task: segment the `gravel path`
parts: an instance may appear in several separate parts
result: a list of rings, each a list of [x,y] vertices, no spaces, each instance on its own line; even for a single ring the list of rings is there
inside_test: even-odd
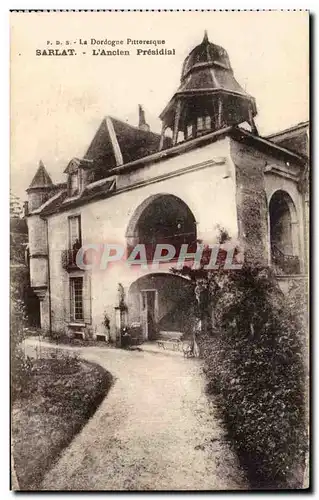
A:
[[[214,415],[215,411],[213,403],[206,398],[200,362],[175,356],[92,347],[77,349],[85,359],[98,363],[112,373],[116,380],[108,395],[90,421],[64,452],[54,468],[45,475],[41,490],[212,490],[247,489],[247,483],[234,455],[229,448],[224,436],[224,432]]]

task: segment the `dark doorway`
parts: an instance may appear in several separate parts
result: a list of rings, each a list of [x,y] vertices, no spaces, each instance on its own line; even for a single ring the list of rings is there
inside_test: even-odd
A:
[[[156,324],[156,304],[157,290],[141,290],[141,314],[142,324],[143,336],[145,340],[151,340],[156,338],[157,329]]]

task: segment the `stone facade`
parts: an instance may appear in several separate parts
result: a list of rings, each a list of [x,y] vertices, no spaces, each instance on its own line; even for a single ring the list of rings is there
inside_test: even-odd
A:
[[[177,106],[174,124],[176,134],[173,145],[167,138],[157,136],[144,127],[138,129],[110,118],[103,121],[84,159],[72,160],[66,170],[67,181],[64,185],[54,186],[42,163],[28,191],[29,199],[28,227],[29,231],[31,284],[41,301],[41,326],[47,330],[85,338],[108,337],[109,331],[114,342],[118,339],[123,326],[135,328],[144,339],[151,339],[159,335],[184,333],[192,324],[194,317],[190,281],[171,274],[172,263],[162,264],[159,270],[137,266],[127,267],[123,261],[113,263],[105,269],[98,266],[85,270],[77,268],[74,257],[80,246],[114,244],[127,248],[131,244],[141,243],[142,234],[151,244],[166,241],[216,243],[220,227],[244,249],[246,259],[256,264],[276,264],[284,275],[288,269],[298,269],[298,275],[306,274],[307,235],[305,228],[305,194],[300,188],[307,162],[306,157],[258,135],[251,116],[251,131],[247,131],[238,124],[209,121],[212,128],[203,132],[195,127],[191,136],[178,141],[180,106]],[[270,208],[275,193],[280,214],[272,218]],[[168,125],[174,104],[165,115]],[[291,255],[286,252],[284,237],[288,241]],[[250,97],[247,102],[249,112],[253,102]]]

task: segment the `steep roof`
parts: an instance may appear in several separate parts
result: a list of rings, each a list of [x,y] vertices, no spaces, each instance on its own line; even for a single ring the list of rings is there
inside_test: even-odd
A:
[[[83,158],[77,162],[80,166],[94,170],[94,181],[105,178],[109,170],[126,163],[149,155],[159,150],[160,134],[154,133],[147,130],[138,128],[107,115],[102,121],[90,145]],[[164,148],[171,147],[171,139],[167,136],[164,141]],[[67,173],[71,167],[70,163],[65,172]],[[74,167],[76,160],[74,158],[72,165]]]
[[[38,168],[36,173],[31,182],[27,191],[31,189],[45,188],[52,187],[53,183],[50,176],[47,171],[42,161],[40,160]]]
[[[117,194],[115,176],[122,173],[128,173],[149,164],[164,161],[169,158],[183,154],[196,148],[201,147],[229,136],[235,141],[243,143],[263,152],[269,153],[286,161],[292,161],[301,166],[306,165],[306,160],[303,156],[272,142],[266,138],[263,138],[239,127],[229,127],[186,141],[185,141],[165,150],[159,151],[132,161],[109,170],[108,177],[98,181],[93,182],[87,185],[80,196],[75,199],[68,199],[66,190],[62,189],[60,193],[54,196],[38,209],[38,212],[45,216],[74,207],[79,206],[94,200],[106,198]]]
[[[304,156],[309,157],[309,122],[305,121],[293,126],[275,133],[267,136],[267,139],[273,142],[299,154],[303,154]]]

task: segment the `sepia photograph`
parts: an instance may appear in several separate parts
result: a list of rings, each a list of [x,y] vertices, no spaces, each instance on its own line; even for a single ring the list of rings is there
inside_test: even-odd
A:
[[[310,234],[309,11],[86,11],[10,11],[10,313],[11,491],[157,492],[164,491],[205,492],[304,490],[310,489],[309,332],[309,242]]]

